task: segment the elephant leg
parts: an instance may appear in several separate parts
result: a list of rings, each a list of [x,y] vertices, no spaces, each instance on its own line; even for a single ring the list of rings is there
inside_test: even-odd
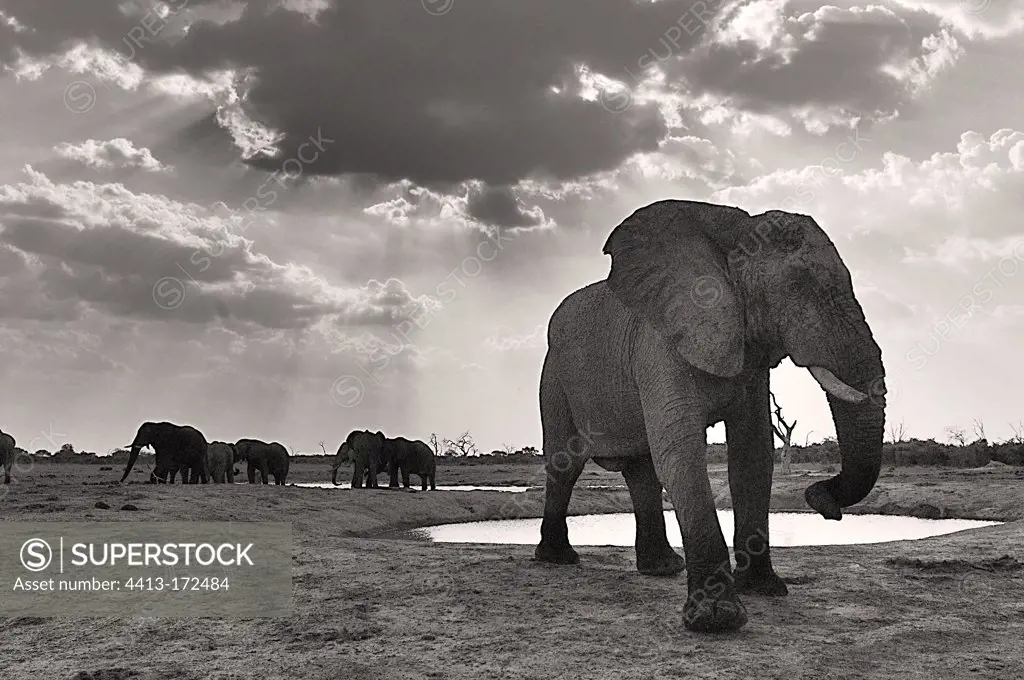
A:
[[[234,484],[234,463],[230,462],[224,472],[224,476],[227,483]]]
[[[706,464],[706,434],[702,423],[694,423],[689,434],[678,424],[671,428],[653,428],[651,446],[656,472],[665,482],[682,534],[687,573],[688,596],[683,609],[684,626],[692,631],[711,632],[739,629],[747,622],[746,610],[736,595],[732,582],[730,557],[718,519]]]
[[[686,565],[688,594],[683,609],[683,623],[687,629],[698,632],[714,632],[740,629],[748,621],[747,612],[734,589],[730,557],[719,522],[707,468],[707,446],[706,427],[708,413],[700,408],[699,395],[682,403],[680,392],[692,384],[692,377],[675,371],[673,366],[655,365],[638,385],[649,445],[656,474],[668,492],[681,531]]]
[[[566,518],[573,487],[585,467],[586,457],[570,453],[571,443],[578,439],[578,430],[573,421],[568,401],[561,387],[547,369],[542,371],[540,397],[546,477],[545,488],[545,504],[541,530],[541,539],[535,550],[535,560],[559,564],[578,564],[579,556],[569,543]]]
[[[735,587],[740,591],[773,596],[782,596],[788,593],[787,586],[774,571],[770,556],[768,523],[773,470],[773,433],[771,427],[769,404],[769,377],[766,369],[755,376],[748,387],[746,400],[726,417],[728,457],[728,475],[734,514]]]
[[[644,575],[667,576],[678,574],[685,569],[685,560],[668,543],[662,498],[662,485],[656,475],[652,459],[646,458],[630,460],[623,471],[633,505],[636,525],[636,539],[635,546],[638,571]]]
[[[410,488],[411,484],[411,480],[410,479],[411,475],[411,471],[407,467],[403,467],[401,471],[402,482],[403,488]]]
[[[269,469],[266,463],[264,461],[260,466],[260,472],[261,476],[262,484],[266,485],[269,484]]]
[[[247,476],[249,484],[256,484],[255,476],[256,472],[256,467],[252,461],[247,461]]]

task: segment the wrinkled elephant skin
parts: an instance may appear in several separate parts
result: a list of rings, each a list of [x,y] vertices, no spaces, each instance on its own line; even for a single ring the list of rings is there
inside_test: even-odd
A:
[[[580,558],[568,541],[566,516],[573,487],[587,459],[624,475],[635,513],[637,570],[648,575],[673,575],[687,569],[688,596],[683,608],[685,627],[700,632],[735,630],[747,623],[747,613],[737,594],[784,595],[788,588],[773,569],[769,550],[768,517],[774,446],[769,407],[769,370],[788,356],[794,364],[807,368],[825,391],[833,416],[842,458],[841,474],[810,486],[804,495],[809,505],[828,519],[841,519],[841,508],[860,502],[871,490],[880,471],[885,395],[882,356],[854,293],[850,274],[831,240],[810,216],[774,211],[752,216],[737,208],[698,202],[667,200],[637,210],[612,231],[603,250],[612,257],[609,277],[566,296],[551,317],[540,385],[540,406],[547,473],[544,514],[535,559],[558,564],[575,564]],[[725,421],[730,487],[734,512],[735,571],[723,537],[706,468],[706,427]],[[675,510],[684,543],[685,562],[668,544],[662,508],[663,483]]]

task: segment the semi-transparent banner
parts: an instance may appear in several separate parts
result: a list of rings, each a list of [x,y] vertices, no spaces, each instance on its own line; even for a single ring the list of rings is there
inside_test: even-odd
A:
[[[290,617],[292,601],[291,565],[292,539],[290,524],[253,522],[89,522],[71,523],[12,521],[0,523],[0,617],[49,617],[143,616],[148,617]]]

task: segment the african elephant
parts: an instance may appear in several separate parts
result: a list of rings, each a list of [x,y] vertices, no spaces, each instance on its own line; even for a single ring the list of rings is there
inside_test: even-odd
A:
[[[206,462],[208,443],[204,436],[195,427],[178,425],[168,422],[145,422],[140,427],[131,445],[129,459],[120,482],[124,482],[131,471],[143,447],[152,446],[155,452],[155,469],[151,474],[149,483],[159,483],[168,482],[173,484],[176,473],[180,470],[182,475],[182,483],[208,483]]]
[[[234,484],[234,465],[236,457],[235,448],[233,444],[217,441],[209,444],[207,454],[208,472],[213,482]]]
[[[426,443],[420,440],[409,440],[403,437],[385,439],[383,451],[383,460],[387,467],[390,479],[389,486],[396,489],[399,485],[398,478],[400,470],[402,479],[402,487],[410,488],[410,474],[416,474],[420,476],[423,491],[427,490],[429,480],[430,489],[435,490],[436,463],[433,451]]]
[[[253,439],[240,439],[235,443],[234,448],[237,456],[234,462],[243,460],[247,461],[247,476],[250,484],[256,483],[255,475],[258,469],[263,484],[269,484],[269,475],[273,473],[275,485],[285,485],[290,461],[290,455],[283,445],[277,442],[268,443]]]
[[[769,371],[788,355],[795,365],[806,367],[826,392],[841,450],[842,470],[837,476],[813,484],[804,492],[807,504],[827,519],[840,520],[843,508],[858,503],[872,490],[880,471],[886,388],[881,354],[854,293],[850,274],[831,240],[811,217],[775,210],[752,216],[736,207],[667,199],[637,210],[614,229],[603,248],[612,257],[609,277],[573,292],[554,311],[548,327],[548,346],[540,381],[540,404],[546,472],[545,509],[535,559],[558,564],[577,564],[579,557],[568,541],[566,515],[572,490],[588,458],[607,470],[623,472],[635,513],[637,570],[646,575],[672,575],[687,569],[688,596],[683,610],[685,627],[699,632],[739,629],[748,617],[737,592],[784,596],[788,589],[771,564],[768,536],[773,444],[769,405]],[[725,420],[729,482],[735,519],[735,572],[723,537],[706,468],[706,427]],[[663,483],[672,502],[681,531],[686,562],[668,544],[662,507]]]
[[[378,431],[374,433],[363,430],[353,430],[339,448],[334,462],[332,466],[332,483],[337,485],[337,471],[341,464],[350,459],[353,463],[352,488],[362,488],[365,480],[366,488],[379,488],[377,475],[386,468],[383,459],[384,444],[386,439],[382,432]]]
[[[9,434],[0,431],[0,463],[3,467],[4,473],[4,484],[10,484],[10,473],[16,458],[15,439]]]

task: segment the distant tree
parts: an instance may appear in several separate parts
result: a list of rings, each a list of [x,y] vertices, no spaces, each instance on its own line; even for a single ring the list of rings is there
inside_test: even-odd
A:
[[[782,413],[781,407],[778,403],[774,393],[770,392],[771,399],[774,406],[773,411],[772,428],[775,434],[783,444],[783,449],[780,455],[783,474],[791,474],[791,457],[792,435],[797,423],[796,419],[791,423],[787,423]]]
[[[322,440],[318,442],[319,445],[323,451],[324,455],[329,455],[326,450],[325,445],[325,441]]]
[[[500,451],[496,452],[498,456],[499,455],[511,456],[514,455],[515,451],[514,447],[511,444],[503,443]]]
[[[946,426],[945,432],[953,444],[960,446],[965,446],[966,440],[966,434],[964,428],[957,426]]]
[[[437,433],[431,433],[428,442],[430,446],[434,452],[435,456],[440,456],[442,452],[444,441],[443,439],[438,437]]]
[[[75,451],[73,445],[69,442],[63,444],[60,449],[58,454],[67,455],[75,455]]]
[[[34,454],[34,456],[39,457],[50,457],[51,453],[48,451],[44,449],[38,449]]]
[[[446,455],[450,455],[456,457],[462,457],[480,455],[477,447],[469,431],[465,431],[456,440],[446,440]]]
[[[1018,421],[1017,425],[1010,422],[1010,426],[1013,436],[1009,438],[1008,442],[1015,444],[1024,444],[1024,421]]]
[[[906,430],[904,421],[902,420],[897,424],[890,424],[889,433],[892,443],[899,443],[905,441],[906,437]]]
[[[987,438],[985,435],[984,425],[982,419],[978,418],[974,418],[972,422],[975,435],[976,435],[976,443],[980,443],[987,446]]]
[[[535,447],[531,446],[527,446],[522,448],[515,452],[518,455],[524,455],[533,456],[540,455],[540,451]]]

